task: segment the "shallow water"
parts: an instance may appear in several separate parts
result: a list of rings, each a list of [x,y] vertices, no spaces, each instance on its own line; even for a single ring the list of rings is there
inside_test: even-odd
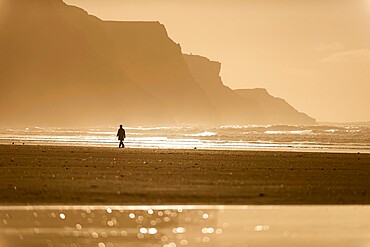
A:
[[[311,246],[349,246],[354,247],[358,246],[365,247],[370,246],[370,206],[155,206],[151,207],[145,206],[1,206],[0,211],[0,247],[7,247],[101,247],[146,246],[171,247],[184,246]]]
[[[127,147],[134,148],[174,148],[189,149],[198,148],[202,149],[239,150],[271,150],[294,151],[355,152],[370,153],[370,125],[325,125],[303,126],[271,125],[249,125],[247,126],[192,127],[126,127],[127,137],[125,141]],[[48,128],[32,127],[34,128],[12,129],[0,129],[0,143],[5,144],[13,143],[18,144],[76,145],[81,146],[100,146],[113,147],[117,146],[116,134],[117,128],[112,127],[85,129]]]

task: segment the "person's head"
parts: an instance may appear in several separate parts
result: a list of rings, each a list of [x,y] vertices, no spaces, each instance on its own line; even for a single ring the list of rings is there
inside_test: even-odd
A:
[[[120,128],[124,127],[122,126],[124,125],[120,125]]]

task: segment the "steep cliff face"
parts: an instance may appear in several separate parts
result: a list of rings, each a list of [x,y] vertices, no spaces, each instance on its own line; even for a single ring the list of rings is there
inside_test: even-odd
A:
[[[122,121],[129,124],[165,124],[173,123],[171,116],[164,110],[165,106],[130,79],[121,67],[115,63],[110,58],[114,52],[112,48],[113,44],[101,26],[101,21],[96,18],[89,16],[83,11],[77,8],[65,5],[62,1],[50,0],[6,0],[2,4],[3,9],[0,34],[0,78],[2,90],[0,102],[1,125],[15,126],[20,125],[76,126],[89,126],[117,124]]]
[[[104,22],[107,32],[112,39],[116,47],[117,63],[126,70],[129,76],[156,97],[160,99],[169,109],[179,123],[201,124],[208,123],[218,123],[217,111],[205,92],[194,80],[182,55],[180,46],[172,41],[168,36],[165,27],[157,22]]]
[[[289,104],[284,100],[280,98],[271,96],[266,89],[256,88],[258,89],[246,89],[234,90],[236,93],[244,98],[249,100],[251,99],[256,101],[259,105],[268,123],[273,124],[315,124],[315,119],[310,117],[307,115],[298,111]]]
[[[305,114],[299,112],[289,105],[285,100],[269,95],[265,89],[254,89],[232,90],[224,85],[219,75],[221,67],[221,63],[212,61],[204,57],[191,55],[183,55],[195,79],[207,93],[210,98],[220,112],[223,123],[230,124],[248,124],[252,123],[257,124],[314,124],[315,120]]]
[[[305,123],[311,119],[297,112],[286,103],[270,96],[253,94],[246,91],[234,91],[223,85],[219,75],[220,63],[210,61],[205,57],[182,55],[180,46],[172,41],[168,36],[165,27],[157,22],[116,22],[102,21],[79,8],[67,5],[60,0],[2,0],[0,11],[0,126],[25,126],[29,125],[58,126],[92,126],[117,124],[121,122],[131,125],[217,124],[282,123],[286,119],[293,123]]]
[[[220,62],[211,61],[205,57],[194,55],[189,55],[183,54],[184,57],[195,80],[199,83],[218,110],[220,115],[221,121],[224,124],[240,124],[259,123],[263,122],[263,116],[259,111],[259,107],[256,101],[252,99],[245,99],[237,94],[231,89],[224,85],[219,75],[221,67]]]

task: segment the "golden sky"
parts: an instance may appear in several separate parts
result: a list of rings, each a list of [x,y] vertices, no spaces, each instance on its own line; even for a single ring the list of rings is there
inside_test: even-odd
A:
[[[222,63],[222,76],[224,84],[234,89],[264,87],[273,95],[286,99],[290,104],[320,121],[370,121],[370,34],[370,0],[215,0],[63,0],[67,3],[78,6],[104,20],[142,20],[159,21],[166,26],[169,35],[176,43],[180,43],[184,53],[200,54]]]

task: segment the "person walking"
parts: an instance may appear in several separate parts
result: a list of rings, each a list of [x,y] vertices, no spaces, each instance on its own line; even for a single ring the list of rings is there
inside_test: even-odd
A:
[[[123,148],[125,147],[123,142],[124,140],[124,138],[126,138],[125,130],[123,129],[123,125],[120,125],[120,129],[119,127],[117,135],[119,142],[120,140],[119,147],[120,148],[122,147]]]

